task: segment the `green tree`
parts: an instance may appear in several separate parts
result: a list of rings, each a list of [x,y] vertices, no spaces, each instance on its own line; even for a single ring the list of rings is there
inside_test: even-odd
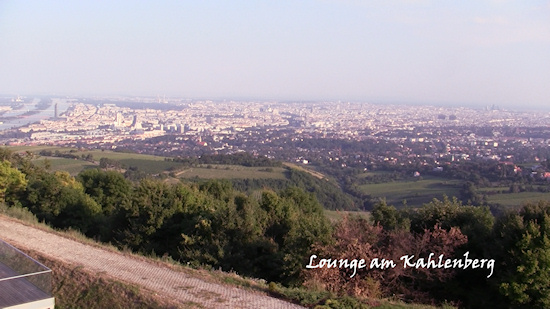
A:
[[[325,244],[329,242],[331,234],[331,228],[322,208],[315,196],[296,187],[290,187],[280,193],[284,201],[289,204],[289,208],[284,208],[288,213],[283,217],[288,230],[284,236],[284,242],[281,248],[284,264],[282,278],[287,284],[299,284],[299,275],[307,261],[314,244]]]
[[[98,169],[87,169],[78,174],[77,180],[83,185],[84,191],[87,194],[97,203],[101,205],[102,213],[97,215],[94,226],[93,234],[99,236],[102,240],[107,241],[111,240],[114,236],[114,231],[120,229],[119,224],[121,220],[120,210],[127,208],[132,196],[132,186],[130,182],[126,180],[121,173],[113,171],[105,171]]]
[[[13,160],[13,154],[11,150],[5,147],[0,147],[0,160],[3,161],[9,161]]]
[[[23,205],[29,208],[38,218],[46,221],[57,227],[64,228],[72,227],[80,230],[84,233],[87,233],[93,225],[96,217],[101,211],[101,206],[85,193],[82,185],[66,172],[57,172],[53,174],[42,172],[29,175],[30,178],[27,185],[25,197],[23,200]]]
[[[227,180],[208,180],[202,183],[201,183],[199,187],[201,191],[204,191],[211,195],[215,198],[221,200],[229,201],[230,198],[233,192],[233,190],[231,182]]]
[[[483,197],[482,195],[478,193],[477,189],[474,183],[470,181],[467,181],[463,186],[460,191],[460,196],[462,201],[467,204],[474,205],[483,205],[484,201],[483,202]]]
[[[13,203],[15,200],[11,197],[17,196],[17,194],[25,188],[27,184],[27,181],[25,175],[15,168],[13,168],[10,162],[6,160],[0,161],[0,202],[8,201]]]
[[[501,219],[496,226],[495,231],[497,243],[494,250],[501,265],[501,273],[498,286],[499,290],[508,302],[519,308],[549,308],[550,302],[550,204],[546,202],[540,202],[536,204],[529,204],[523,207],[519,213],[509,214]]]
[[[411,221],[411,230],[418,233],[431,228],[436,225],[438,225],[445,229],[449,229],[452,227],[456,227],[460,228],[462,232],[470,238],[484,238],[490,236],[494,223],[494,219],[488,207],[468,206],[463,205],[457,198],[450,199],[445,196],[442,200],[434,199],[430,202],[417,209],[404,209],[402,216],[408,217]]]
[[[134,189],[129,203],[121,209],[121,220],[117,237],[120,242],[137,250],[148,252],[155,249],[155,244],[154,239],[158,230],[164,225],[166,220],[171,217],[177,212],[182,210],[182,200],[175,194],[175,190],[169,185],[160,181],[151,179],[143,179]]]
[[[400,229],[409,230],[410,226],[410,220],[402,215],[405,212],[400,212],[393,206],[387,205],[386,201],[382,200],[373,207],[371,214],[375,224],[380,224],[386,230],[395,230]]]
[[[93,198],[96,202],[102,206],[103,213],[108,216],[113,214],[115,210],[128,204],[132,193],[132,188],[131,183],[127,181],[121,173],[113,171],[104,171],[97,169],[88,169],[80,172],[77,178],[82,184],[85,192]]]

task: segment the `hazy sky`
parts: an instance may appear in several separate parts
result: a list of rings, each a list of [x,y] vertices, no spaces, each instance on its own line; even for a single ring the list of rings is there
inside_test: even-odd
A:
[[[0,0],[0,94],[135,95],[234,98],[361,100],[367,102],[407,102],[437,104],[490,104],[537,107],[550,106],[550,1],[534,1],[478,0],[474,1],[354,0],[192,1],[48,1]]]

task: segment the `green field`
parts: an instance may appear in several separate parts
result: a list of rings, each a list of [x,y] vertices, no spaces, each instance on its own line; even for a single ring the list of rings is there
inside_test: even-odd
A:
[[[359,188],[365,193],[378,198],[385,198],[388,204],[398,207],[402,205],[405,199],[408,206],[420,206],[431,201],[435,198],[441,199],[445,194],[449,197],[458,196],[463,182],[456,180],[450,180],[443,178],[430,176],[426,176],[421,179],[412,179],[408,181],[398,181],[383,183],[361,185]]]
[[[407,200],[407,205],[412,206],[420,206],[431,201],[434,197],[440,199],[446,194],[448,197],[459,196],[462,182],[458,180],[450,180],[442,178],[427,176],[421,180],[399,181],[363,185],[359,188],[364,192],[378,198],[385,198],[388,204],[398,207],[403,205],[403,200]],[[490,204],[499,204],[507,207],[520,206],[529,202],[537,202],[541,200],[545,200],[550,201],[550,193],[536,192],[529,192],[509,193],[509,187],[500,186],[502,187],[496,187],[480,188],[476,190],[481,194],[487,194],[487,202]],[[490,194],[497,192],[500,192],[496,194]]]
[[[356,177],[359,178],[364,178],[376,176],[381,176],[394,174],[396,172],[386,171],[367,171],[369,172],[364,172],[357,175]]]
[[[479,188],[478,192],[482,194],[487,194],[487,200],[489,204],[498,204],[509,207],[516,206],[520,206],[526,203],[533,202],[537,202],[541,200],[550,201],[550,192],[527,192],[509,193],[509,187],[505,186],[495,187]],[[535,190],[539,187],[535,185]]]
[[[196,167],[186,168],[177,172],[175,176],[182,178],[221,179],[267,179],[265,178],[274,179],[286,179],[284,173],[285,169],[278,167],[249,167],[233,165],[224,165],[213,164],[209,165],[203,165]]]
[[[478,192],[484,194],[482,193],[497,192],[507,192],[509,191],[509,187],[505,186],[501,186],[497,187],[488,187],[478,188],[477,190]]]
[[[92,168],[96,168],[99,166],[93,163],[81,160],[69,159],[65,158],[49,157],[39,157],[41,158],[34,159],[33,163],[39,166],[43,166],[47,158],[48,163],[49,161],[51,171],[67,171],[72,175],[76,175],[80,172],[85,169]]]
[[[116,152],[111,151],[91,150],[80,150],[73,148],[69,148],[46,146],[29,146],[25,147],[10,147],[9,149],[16,152],[25,151],[30,151],[35,155],[33,162],[40,165],[44,164],[46,158],[51,166],[51,170],[55,171],[62,170],[67,171],[74,176],[81,171],[88,168],[95,168],[99,166],[99,159],[106,158],[118,161],[125,167],[135,167],[144,172],[151,174],[158,174],[167,171],[176,170],[184,165],[180,163],[165,161],[164,157],[141,154]],[[87,161],[79,159],[73,159],[51,156],[43,156],[38,153],[43,150],[47,150],[54,153],[58,151],[63,154],[71,154],[79,157],[83,156],[92,155],[94,162]]]
[[[521,192],[519,193],[506,193],[491,195],[488,196],[488,200],[489,204],[494,204],[498,203],[504,206],[520,206],[527,203],[532,202],[537,202],[543,200],[550,201],[550,193],[536,192]]]
[[[249,167],[234,165],[212,164],[193,167],[188,167],[181,163],[169,161],[166,161],[164,157],[142,154],[95,150],[80,150],[73,148],[68,148],[48,146],[23,146],[19,147],[10,147],[11,151],[18,152],[31,151],[35,156],[32,162],[44,166],[45,160],[48,160],[52,171],[68,171],[71,175],[75,175],[87,168],[98,168],[100,158],[106,158],[118,161],[127,168],[136,166],[139,170],[149,174],[159,174],[165,172],[173,172],[177,177],[188,179],[192,178],[211,179],[244,179],[248,178],[265,179],[285,179],[285,168],[279,167]],[[91,162],[79,159],[71,159],[58,157],[42,156],[38,154],[43,150],[47,150],[53,152],[58,151],[63,154],[70,154],[78,157],[92,155],[94,162]]]
[[[170,171],[175,171],[182,167],[181,163],[166,161],[161,161],[149,158],[129,158],[125,159],[114,159],[120,162],[127,167],[137,167],[139,170],[149,174],[159,174],[163,172]]]
[[[83,154],[85,155],[90,154],[97,160],[102,157],[115,160],[126,160],[135,159],[139,160],[158,161],[164,161],[165,157],[149,155],[143,154],[131,153],[115,152],[111,151],[89,150],[91,151],[85,150],[87,151],[78,151],[76,154],[80,155]]]
[[[165,157],[142,154],[132,153],[116,152],[112,151],[92,150],[82,150],[75,148],[62,147],[52,146],[16,146],[7,148],[15,152],[20,152],[29,151],[37,155],[43,150],[48,150],[53,152],[58,151],[62,153],[68,153],[73,154],[78,156],[91,154],[97,162],[102,156],[109,159],[118,160],[139,159],[141,160],[164,161]]]

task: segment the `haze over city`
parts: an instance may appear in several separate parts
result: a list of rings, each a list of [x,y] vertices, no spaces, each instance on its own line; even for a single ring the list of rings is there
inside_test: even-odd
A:
[[[97,1],[1,1],[0,7],[0,95],[130,95],[217,98],[251,98],[277,100],[351,100],[373,103],[405,103],[447,105],[497,105],[508,108],[547,108],[550,97],[550,1],[333,1],[119,1],[115,2]]]

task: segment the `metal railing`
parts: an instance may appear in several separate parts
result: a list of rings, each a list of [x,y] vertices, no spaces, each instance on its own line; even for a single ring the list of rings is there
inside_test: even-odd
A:
[[[15,298],[19,291],[24,297],[20,298],[22,302],[39,300],[53,297],[52,294],[52,272],[50,269],[9,244],[0,239],[0,293],[9,291],[9,298]]]

